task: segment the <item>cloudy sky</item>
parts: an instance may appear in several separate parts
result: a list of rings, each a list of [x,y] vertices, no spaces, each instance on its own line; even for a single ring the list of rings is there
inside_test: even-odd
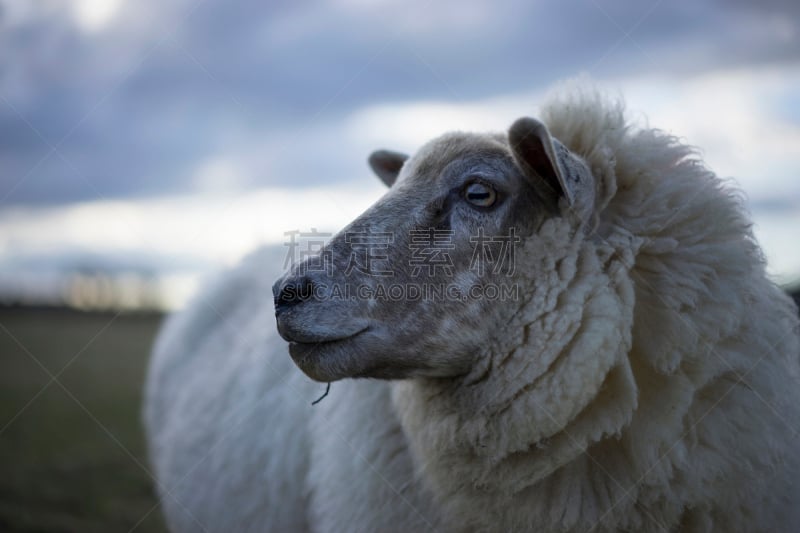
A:
[[[324,2],[185,0],[18,0],[0,2],[0,273],[49,267],[66,268],[78,261],[161,269],[194,267],[198,272],[232,262],[258,243],[280,243],[286,230],[318,227],[334,231],[382,193],[363,163],[371,149],[383,146],[410,151],[430,137],[450,129],[503,129],[518,116],[535,113],[539,98],[555,81],[589,75],[603,88],[626,96],[633,115],[641,122],[666,129],[703,148],[709,164],[721,175],[734,178],[745,190],[775,273],[783,281],[800,274],[797,231],[800,219],[800,2],[654,1],[589,0],[533,2],[508,0],[491,2],[339,0]]]

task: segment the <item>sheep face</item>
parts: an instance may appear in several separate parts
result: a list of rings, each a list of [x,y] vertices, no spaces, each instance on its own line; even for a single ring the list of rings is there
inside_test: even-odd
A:
[[[347,377],[403,378],[419,376],[448,377],[468,373],[489,341],[508,323],[529,291],[517,275],[520,251],[532,253],[526,244],[549,218],[564,217],[577,231],[592,209],[593,177],[583,162],[550,136],[543,124],[532,119],[519,119],[505,135],[447,134],[427,144],[412,158],[384,150],[370,156],[371,167],[391,189],[380,200],[340,232],[324,248],[319,256],[297,264],[273,286],[278,330],[288,342],[292,359],[311,379],[331,381]]]

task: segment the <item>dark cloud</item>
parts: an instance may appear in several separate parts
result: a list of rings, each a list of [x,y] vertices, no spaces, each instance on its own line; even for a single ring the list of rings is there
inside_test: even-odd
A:
[[[11,4],[0,10],[0,196],[4,204],[49,203],[104,197],[160,194],[190,189],[196,166],[221,154],[275,150],[263,157],[277,159],[276,169],[292,167],[280,157],[297,157],[297,151],[268,145],[262,139],[281,139],[281,131],[295,131],[336,120],[355,108],[376,102],[419,99],[465,100],[499,93],[534,89],[585,70],[599,77],[652,71],[682,75],[735,64],[798,60],[797,2],[739,3],[708,2],[651,4],[610,1],[532,3],[512,0],[492,3],[422,2],[390,2],[349,8],[347,3],[311,5],[297,2],[196,2],[128,3],[108,26],[93,32],[81,28],[68,8],[28,9],[25,16],[15,16]],[[334,172],[274,173],[255,163],[242,181],[246,184],[298,185],[339,178]],[[324,168],[325,164],[310,164],[300,168]]]

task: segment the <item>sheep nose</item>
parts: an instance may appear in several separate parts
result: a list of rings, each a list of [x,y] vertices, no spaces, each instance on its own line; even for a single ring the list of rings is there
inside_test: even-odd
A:
[[[273,294],[276,313],[280,313],[282,311],[309,299],[313,296],[315,287],[313,282],[310,277],[305,275],[298,277],[292,277],[286,280],[279,279],[273,286]]]

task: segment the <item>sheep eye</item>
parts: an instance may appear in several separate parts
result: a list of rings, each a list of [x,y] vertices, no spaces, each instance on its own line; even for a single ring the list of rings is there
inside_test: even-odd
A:
[[[494,189],[480,182],[473,182],[466,187],[464,194],[465,199],[472,204],[479,207],[489,207],[493,205],[497,198],[497,194]]]

